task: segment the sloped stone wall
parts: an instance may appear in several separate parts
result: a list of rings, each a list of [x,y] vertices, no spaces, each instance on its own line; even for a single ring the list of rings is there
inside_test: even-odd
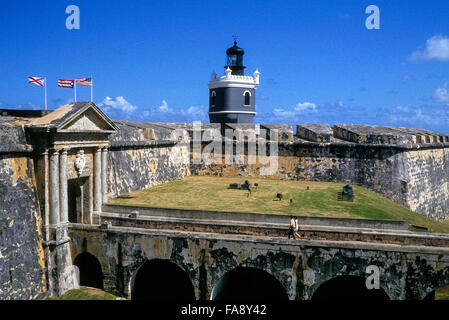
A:
[[[44,297],[46,290],[46,280],[44,251],[42,245],[42,222],[37,197],[33,172],[33,162],[29,157],[0,154],[0,300],[13,299],[34,299]]]
[[[189,154],[186,146],[147,146],[149,147],[131,148],[124,147],[119,149],[112,149],[108,154],[108,189],[109,197],[115,197],[122,194],[151,187],[163,183],[183,178],[184,177],[190,175],[189,164]]]
[[[208,165],[203,163],[191,165],[192,175],[259,177],[274,178],[281,179],[349,183],[367,187],[416,212],[438,220],[443,220],[449,218],[449,148],[406,149],[384,146],[306,143],[279,143],[277,169],[273,175],[261,175],[261,167],[267,168],[269,164],[248,164],[248,159],[246,155],[243,164],[232,164],[216,163]]]
[[[111,146],[108,153],[108,166],[107,173],[108,193],[109,197],[116,197],[122,194],[147,188],[163,183],[183,178],[184,177],[190,175],[189,160],[190,156],[188,144],[178,140],[186,139],[188,137],[179,137],[175,127],[170,127],[169,124],[159,124],[125,121],[116,121],[115,124],[119,127],[119,131],[111,135],[109,139]]]

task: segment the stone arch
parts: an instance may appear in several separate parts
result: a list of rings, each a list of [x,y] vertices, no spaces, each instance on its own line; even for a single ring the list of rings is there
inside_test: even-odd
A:
[[[78,267],[79,271],[79,284],[82,286],[94,287],[95,288],[104,289],[103,284],[103,274],[101,265],[98,259],[93,255],[87,252],[83,252],[76,256],[74,261],[74,265]]]
[[[216,283],[212,291],[211,298],[213,300],[263,300],[267,301],[280,300],[289,300],[286,290],[279,280],[269,273],[263,270],[251,267],[237,267],[224,274],[222,278]]]
[[[418,256],[415,261],[415,265],[409,265],[409,269],[407,274],[406,293],[406,299],[413,300],[434,300],[438,294],[439,295],[444,292],[444,295],[449,297],[449,268],[448,261],[444,256],[440,256],[436,259],[426,259]]]
[[[195,300],[195,294],[193,285],[187,273],[180,267],[176,264],[168,260],[158,259],[152,259],[144,262],[139,266],[131,278],[129,286],[129,290],[132,300],[171,300],[180,301]]]
[[[312,294],[311,300],[391,300],[383,288],[375,289],[368,289],[365,284],[366,278],[361,276],[349,275],[342,275],[330,279],[322,283]]]

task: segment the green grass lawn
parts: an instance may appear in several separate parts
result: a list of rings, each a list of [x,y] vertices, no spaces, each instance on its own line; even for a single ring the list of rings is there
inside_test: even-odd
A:
[[[436,290],[435,291],[435,300],[449,300],[449,286],[444,286],[446,287],[442,287]]]
[[[438,222],[413,212],[372,191],[362,187],[354,186],[354,202],[337,201],[337,193],[341,191],[344,184],[334,183],[244,178],[212,177],[191,176],[186,178],[129,194],[125,197],[121,197],[109,200],[108,204],[172,208],[236,212],[247,212],[277,214],[284,214],[304,216],[343,217],[377,219],[406,220],[412,225],[425,227],[434,232],[449,233],[449,221]],[[253,186],[253,193],[248,198],[248,191],[228,189],[230,183],[243,183],[248,179]],[[276,193],[282,193],[284,197],[280,202],[276,197]],[[259,183],[258,189],[254,188],[254,183]],[[413,232],[421,230],[412,228]]]
[[[70,290],[64,294],[58,297],[49,298],[48,300],[116,300],[116,297],[113,295],[96,288],[86,287],[80,286],[80,289],[76,289]]]

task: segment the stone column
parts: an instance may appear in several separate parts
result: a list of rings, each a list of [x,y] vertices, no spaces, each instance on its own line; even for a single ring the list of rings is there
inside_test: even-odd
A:
[[[54,149],[50,151],[50,211],[50,226],[54,227],[60,224],[59,208],[59,192],[60,194],[59,185],[59,151]]]
[[[101,212],[102,198],[102,184],[101,179],[102,181],[101,173],[102,169],[101,160],[101,147],[98,147],[94,155],[94,207],[94,211]]]
[[[42,153],[43,159],[44,175],[44,214],[45,236],[45,240],[48,241],[50,240],[49,235],[50,218],[49,187],[49,162],[48,151],[46,148]]]
[[[59,176],[60,200],[59,198],[60,204],[60,220],[62,224],[68,224],[68,205],[67,170],[67,149],[63,149],[60,156],[59,163]]]
[[[108,200],[108,195],[107,176],[107,163],[108,149],[106,146],[102,151],[102,203],[106,203]]]

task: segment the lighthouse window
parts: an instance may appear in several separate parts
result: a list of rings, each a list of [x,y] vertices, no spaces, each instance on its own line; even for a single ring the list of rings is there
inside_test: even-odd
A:
[[[216,95],[215,91],[212,91],[211,96],[211,105],[213,106],[215,105],[215,101]]]
[[[251,96],[250,92],[246,91],[244,94],[244,105],[249,106],[250,104],[250,96]]]
[[[228,65],[230,66],[237,65],[237,56],[235,55],[229,55],[228,58]]]

